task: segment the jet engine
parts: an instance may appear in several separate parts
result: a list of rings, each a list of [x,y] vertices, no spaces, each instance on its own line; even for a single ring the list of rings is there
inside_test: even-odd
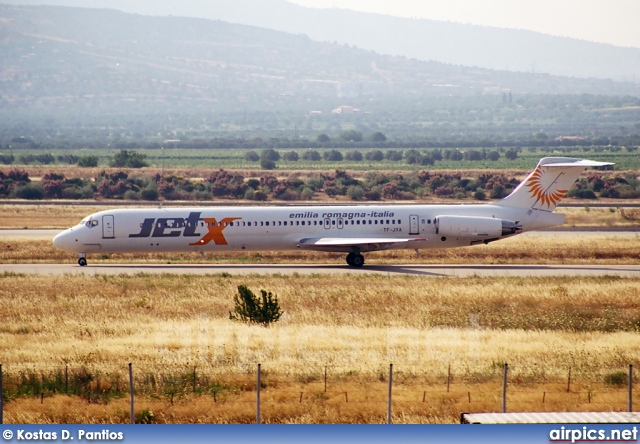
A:
[[[444,236],[458,237],[493,238],[520,233],[522,228],[517,221],[511,221],[486,217],[456,216],[445,216],[437,216],[434,221],[436,229],[436,234]]]

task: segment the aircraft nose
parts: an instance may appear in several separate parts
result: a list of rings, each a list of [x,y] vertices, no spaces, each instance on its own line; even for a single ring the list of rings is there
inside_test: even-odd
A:
[[[75,239],[73,232],[70,230],[66,230],[56,235],[53,239],[54,246],[62,250],[67,251],[73,251],[73,245],[77,243],[77,239]]]

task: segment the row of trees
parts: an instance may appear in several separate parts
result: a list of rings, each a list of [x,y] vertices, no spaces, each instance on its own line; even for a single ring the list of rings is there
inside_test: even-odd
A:
[[[312,174],[304,177],[297,175],[281,178],[266,174],[259,177],[245,177],[242,173],[220,170],[211,172],[204,180],[192,180],[172,175],[137,176],[121,172],[108,173],[103,171],[92,178],[67,178],[60,174],[50,173],[43,176],[40,181],[31,181],[26,171],[14,169],[6,173],[0,171],[0,195],[7,198],[38,199],[113,199],[154,201],[159,200],[212,200],[227,199],[303,201],[331,198],[341,198],[355,201],[410,200],[431,197],[446,199],[498,199],[506,196],[519,184],[518,180],[501,173],[479,173],[468,175],[422,171],[403,174],[374,172],[367,173],[363,178],[356,178],[344,171],[338,170],[331,174]],[[622,175],[609,172],[591,172],[588,176],[582,177],[569,192],[570,197],[593,199],[597,197],[631,199],[640,198],[640,180],[632,174]]]
[[[398,162],[403,160],[410,165],[433,165],[437,161],[448,160],[459,161],[463,160],[470,161],[499,161],[503,156],[510,161],[518,158],[518,149],[498,150],[448,150],[434,149],[426,151],[420,151],[416,149],[410,149],[406,151],[398,150],[374,150],[363,153],[357,149],[349,150],[344,154],[336,149],[325,150],[321,153],[316,150],[305,150],[301,155],[295,151],[288,151],[282,155],[276,150],[270,148],[263,150],[261,155],[254,151],[247,152],[244,159],[251,162],[260,162],[261,169],[275,169],[277,161],[282,160],[289,162],[296,162],[300,160],[317,162],[322,160],[330,162],[352,161],[357,162],[376,162],[389,161]]]

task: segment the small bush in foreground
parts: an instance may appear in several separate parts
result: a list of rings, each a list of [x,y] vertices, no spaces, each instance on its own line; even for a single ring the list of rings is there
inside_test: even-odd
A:
[[[277,298],[271,293],[261,289],[261,299],[257,298],[245,285],[238,285],[238,293],[234,297],[234,301],[235,305],[234,312],[230,312],[229,316],[231,320],[235,320],[252,323],[257,323],[266,327],[271,323],[278,321],[283,313],[280,309]]]

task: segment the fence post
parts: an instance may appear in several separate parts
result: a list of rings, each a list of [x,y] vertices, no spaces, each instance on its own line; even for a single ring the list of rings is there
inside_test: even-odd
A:
[[[447,386],[447,393],[451,392],[450,391],[451,372],[451,365],[449,362],[448,369]]]
[[[567,393],[571,392],[570,391],[571,381],[571,372],[572,368],[570,365],[569,369],[568,378]]]
[[[633,365],[629,365],[628,384],[628,412],[632,412],[633,411],[632,400],[632,388],[633,380],[632,382],[633,374]]]
[[[2,366],[0,363],[0,424],[3,424],[3,410],[4,404],[3,385],[3,375]]]
[[[130,424],[135,424],[134,407],[134,388],[132,370],[132,363],[128,363],[129,379],[130,401]]]
[[[68,364],[66,364],[65,367],[65,394],[68,394]]]
[[[507,381],[508,365],[506,362],[504,365],[503,379],[502,398],[502,412],[506,414],[507,406],[506,394],[507,388]]]
[[[256,401],[256,424],[260,424],[260,399],[261,377],[261,364],[258,364],[257,375]]]
[[[324,391],[326,394],[327,390],[327,366],[325,366],[324,371]]]
[[[388,424],[392,424],[392,401],[393,369],[393,364],[390,364],[389,369],[389,374],[388,395]]]

